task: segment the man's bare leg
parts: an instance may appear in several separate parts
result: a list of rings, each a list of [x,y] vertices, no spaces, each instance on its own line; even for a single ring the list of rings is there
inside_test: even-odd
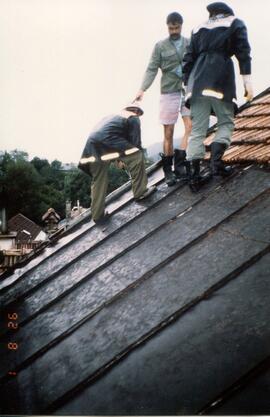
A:
[[[182,150],[186,150],[189,136],[190,136],[191,131],[192,127],[192,123],[191,118],[190,116],[182,116],[182,118],[184,126],[184,134],[181,140],[180,145],[180,149]]]
[[[163,151],[165,156],[172,156],[173,154],[173,140],[174,128],[174,124],[169,124],[171,125],[163,125],[164,127],[164,134]]]

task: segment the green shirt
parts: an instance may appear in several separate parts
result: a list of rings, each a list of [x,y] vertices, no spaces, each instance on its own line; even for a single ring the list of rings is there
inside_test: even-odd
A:
[[[158,42],[155,46],[149,63],[144,76],[141,88],[144,92],[151,86],[156,76],[159,68],[162,72],[161,83],[161,94],[179,92],[182,90],[182,71],[179,71],[179,66],[182,66],[182,61],[190,40],[182,36],[179,50],[176,47],[173,41],[168,38]]]

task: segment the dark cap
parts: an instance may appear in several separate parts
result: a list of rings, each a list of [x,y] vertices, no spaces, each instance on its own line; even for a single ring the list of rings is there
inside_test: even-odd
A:
[[[232,9],[226,4],[222,2],[215,2],[213,3],[212,3],[207,6],[207,10],[209,11],[210,15],[215,15],[223,13],[226,14],[230,15],[234,15],[234,13]]]

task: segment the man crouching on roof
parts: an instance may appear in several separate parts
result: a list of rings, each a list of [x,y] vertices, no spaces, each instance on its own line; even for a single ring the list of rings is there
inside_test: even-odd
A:
[[[147,197],[155,191],[155,187],[146,188],[148,183],[144,161],[144,157],[141,144],[141,130],[139,117],[143,115],[143,110],[135,101],[123,109],[120,113],[103,118],[91,133],[88,138],[80,160],[78,167],[92,177],[91,192],[91,207],[92,219],[97,223],[102,223],[105,219],[107,215],[105,212],[105,201],[108,185],[108,171],[110,163],[114,161],[118,161],[125,165],[131,176],[132,188],[135,200],[141,200]]]

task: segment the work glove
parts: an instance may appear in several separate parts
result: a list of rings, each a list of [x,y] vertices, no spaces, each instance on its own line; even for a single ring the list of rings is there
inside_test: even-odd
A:
[[[251,79],[251,75],[242,75],[244,87],[245,92],[244,96],[248,102],[252,100],[254,95],[253,93],[253,89]]]

